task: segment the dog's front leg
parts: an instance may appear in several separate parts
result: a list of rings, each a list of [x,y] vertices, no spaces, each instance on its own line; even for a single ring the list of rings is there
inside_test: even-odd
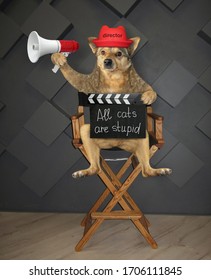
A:
[[[135,154],[139,161],[142,165],[142,173],[143,177],[153,176],[164,175],[168,175],[172,173],[172,170],[168,168],[152,168],[150,164],[149,142],[149,136],[147,131],[146,133],[146,138],[140,139],[137,140],[137,144],[135,152]]]
[[[90,163],[90,167],[87,169],[77,171],[72,174],[72,175],[74,178],[78,178],[92,175],[97,174],[100,170],[100,148],[95,139],[90,138],[90,125],[88,124],[86,124],[82,126],[80,131],[83,144],[85,150]]]
[[[51,57],[52,62],[56,65],[58,65],[65,79],[74,87],[79,91],[84,92],[86,92],[85,93],[90,90],[89,75],[87,75],[80,73],[76,71],[68,64],[67,59],[62,53],[53,53]]]

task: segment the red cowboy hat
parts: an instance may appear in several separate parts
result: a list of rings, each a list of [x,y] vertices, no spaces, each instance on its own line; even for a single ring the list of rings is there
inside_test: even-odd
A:
[[[98,38],[94,39],[93,40],[92,42],[98,47],[119,47],[126,48],[130,46],[133,42],[133,41],[127,38],[126,31],[124,27],[123,26],[119,26],[115,28],[109,28],[108,26],[104,25],[100,30]]]

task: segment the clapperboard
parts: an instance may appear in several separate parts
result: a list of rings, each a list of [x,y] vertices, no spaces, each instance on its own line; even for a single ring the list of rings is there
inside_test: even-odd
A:
[[[129,94],[96,94],[92,94],[79,96],[79,102],[83,103],[83,106],[90,106],[90,137],[93,138],[146,138],[146,105],[143,104],[140,99],[140,94],[135,93]]]

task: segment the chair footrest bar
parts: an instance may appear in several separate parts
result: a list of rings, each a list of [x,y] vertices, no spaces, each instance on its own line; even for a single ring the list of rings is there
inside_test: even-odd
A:
[[[107,212],[109,213],[103,212],[95,212],[91,213],[92,220],[93,219],[140,219],[142,216],[142,214],[138,212],[134,211],[113,211],[111,212]]]

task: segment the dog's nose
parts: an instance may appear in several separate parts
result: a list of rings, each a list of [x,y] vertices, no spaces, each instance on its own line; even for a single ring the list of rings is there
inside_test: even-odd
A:
[[[105,67],[110,68],[112,65],[112,59],[105,59],[104,62]]]

